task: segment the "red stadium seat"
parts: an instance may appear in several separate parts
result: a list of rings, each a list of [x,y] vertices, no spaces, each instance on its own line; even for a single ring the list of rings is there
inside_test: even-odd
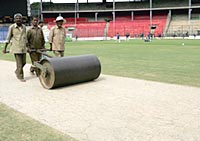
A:
[[[150,21],[149,16],[143,15],[139,16],[140,15],[135,16],[133,21],[131,21],[131,16],[117,17],[115,22],[111,21],[109,23],[107,34],[108,37],[113,37],[117,34],[115,33],[120,33],[121,36],[125,36],[125,35],[128,31],[132,37],[134,36],[138,36],[142,33],[143,33],[145,37],[150,31]],[[103,37],[105,32],[106,22],[89,22],[88,23],[87,18],[77,18],[76,22],[76,26],[74,23],[75,23],[74,18],[65,18],[66,22],[64,25],[67,29],[69,27],[73,27],[76,29],[72,32],[73,36],[84,37]],[[152,20],[152,24],[156,26],[154,33],[156,36],[163,33],[167,18],[167,15],[154,15]],[[46,18],[44,22],[49,21],[48,27],[49,29],[56,24],[55,23],[51,23],[55,20],[52,18]]]

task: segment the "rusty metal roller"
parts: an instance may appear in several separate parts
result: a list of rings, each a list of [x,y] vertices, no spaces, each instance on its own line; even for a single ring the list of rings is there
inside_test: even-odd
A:
[[[80,56],[61,57],[57,57],[42,59],[38,64],[37,62],[36,67],[40,69],[39,70],[38,76],[43,87],[49,89],[70,85],[93,80],[98,78],[100,74],[101,70],[101,67],[100,62],[96,56],[94,55],[82,55]]]

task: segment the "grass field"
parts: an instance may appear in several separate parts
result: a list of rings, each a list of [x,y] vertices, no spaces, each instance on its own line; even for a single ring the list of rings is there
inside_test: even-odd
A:
[[[200,87],[200,62],[200,40],[154,40],[150,43],[146,43],[141,40],[130,40],[129,42],[123,41],[121,43],[117,43],[114,41],[84,41],[72,42],[66,43],[66,47],[65,56],[79,55],[86,54],[93,54],[97,55],[100,60],[102,67],[102,73],[112,75],[135,78],[155,81],[185,85],[191,86]],[[13,135],[20,139],[24,134],[24,129],[26,130],[24,119],[19,114],[14,113],[4,106],[0,105],[0,118],[1,123],[5,123],[0,125],[0,140],[5,140],[4,136],[9,136],[13,129],[11,128],[17,128],[13,131],[15,131],[16,135]],[[41,135],[38,135],[38,138],[33,139],[30,137],[33,133],[38,134],[35,129],[38,126],[35,126],[35,121],[30,121],[29,134],[25,132],[25,136],[29,136],[27,137],[27,141],[36,140],[42,140]],[[7,60],[14,61],[13,55],[9,54],[3,55],[0,53],[0,60]],[[63,136],[56,132],[51,132],[52,129],[48,129],[52,134],[59,138],[63,138]],[[42,129],[41,134],[48,134]],[[14,121],[18,126],[12,126]],[[30,63],[29,55],[26,60]],[[10,141],[13,139],[11,137],[7,139]],[[2,43],[1,46],[0,51],[4,48],[2,48],[3,44]],[[63,140],[68,140],[66,136]],[[6,116],[8,112],[10,116]],[[58,138],[50,138],[55,140]],[[11,118],[13,121],[9,122]],[[48,44],[45,46],[48,48]],[[46,131],[47,127],[44,127]]]
[[[66,43],[66,49],[65,54],[66,56],[86,54],[94,54],[98,56],[100,60],[102,67],[102,73],[107,74],[128,77],[170,83],[200,87],[200,62],[199,64],[200,56],[200,40],[154,40],[148,44],[142,40],[132,40],[128,42],[124,41],[120,43],[116,43],[115,41],[84,41],[72,42]],[[8,54],[6,55],[1,55],[0,59],[13,60],[13,56]],[[30,62],[29,55],[27,58],[28,62]],[[184,43],[184,45],[181,44]],[[47,46],[48,49],[48,43]]]
[[[17,112],[12,109],[8,108],[7,106],[0,103],[0,141],[76,141],[76,140],[54,129],[50,128],[47,126],[42,124],[37,121],[33,120],[29,117],[28,117],[21,113]]]

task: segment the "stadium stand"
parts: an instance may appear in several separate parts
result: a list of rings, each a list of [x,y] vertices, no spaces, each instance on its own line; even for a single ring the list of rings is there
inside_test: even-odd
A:
[[[73,34],[73,36],[84,37],[102,37],[106,35],[109,37],[113,37],[117,34],[115,33],[120,33],[121,36],[126,36],[124,35],[128,32],[132,37],[140,35],[142,32],[146,37],[150,31],[150,27],[151,25],[149,17],[146,15],[145,17],[144,15],[140,16],[138,15],[137,17],[136,15],[134,21],[131,21],[130,16],[126,16],[116,17],[116,21],[114,22],[112,21],[107,23],[108,24],[107,26],[108,30],[106,30],[106,24],[105,20],[104,22],[88,22],[83,18],[82,17],[83,22],[77,22],[76,26],[75,24],[74,26],[74,18],[65,18],[68,22],[65,24],[63,25],[67,28],[69,27],[73,27],[76,29],[72,32]],[[163,33],[164,28],[166,23],[167,16],[166,14],[164,15],[157,15],[153,16],[152,25],[156,26],[155,33],[154,31],[155,36],[159,36],[157,35]],[[50,23],[48,26],[49,29],[56,24],[54,23]]]
[[[43,21],[45,23],[51,23],[55,21],[55,18],[44,18]]]
[[[153,0],[152,6],[154,7],[152,8],[156,8],[171,7],[183,7],[188,6],[188,2],[189,4],[188,0]]]
[[[43,5],[43,10],[46,11],[56,11],[58,9],[61,11],[65,11],[63,10],[70,11],[74,11],[75,4],[73,3],[51,3],[45,2]],[[97,10],[95,9],[104,10],[111,10],[113,9],[112,2],[107,2],[109,3],[79,3],[79,8],[80,12],[82,10]],[[149,8],[148,2],[141,3],[137,2],[139,3],[131,2],[117,2],[116,5],[116,9],[132,9]]]
[[[104,35],[104,27],[105,29],[106,22],[91,22],[89,23],[81,23],[76,25],[76,28],[74,32],[73,31],[73,36],[84,37],[103,37]]]
[[[74,11],[74,4],[70,3],[66,4],[68,3],[58,3],[44,2],[43,5],[43,10],[48,11],[55,11],[59,9],[61,11],[65,10],[70,11]]]
[[[177,15],[172,15],[171,21],[167,33],[168,36],[188,36],[185,34],[192,35],[197,35],[200,33],[198,33],[200,29],[200,20],[192,20],[194,19],[188,20],[188,15],[184,14],[179,14]]]
[[[63,3],[43,2],[42,5],[42,11],[40,11],[40,3],[38,2],[32,4],[32,15],[39,16],[43,19],[44,23],[48,24],[48,30],[55,25],[55,19],[58,15],[62,15],[65,19],[66,23],[63,25],[70,30],[70,34],[74,37],[76,36],[85,38],[90,37],[114,37],[119,32],[121,36],[125,36],[126,33],[130,33],[130,37],[139,37],[142,33],[142,35],[147,36],[150,32],[156,36],[164,35],[167,36],[185,36],[186,32],[189,35],[200,35],[200,0],[152,0],[151,6],[149,0],[134,0],[123,2],[115,2],[115,7],[113,6],[114,2],[108,2],[104,1],[97,3]],[[11,15],[0,14],[0,23],[12,23],[13,20]],[[27,5],[24,5],[26,12],[23,11],[25,14],[23,18],[24,23],[28,22],[27,11]],[[4,33],[8,31],[1,29],[1,35],[7,33]],[[151,27],[155,27],[154,31]],[[37,15],[41,13],[41,15]]]
[[[1,25],[0,28],[0,41],[5,41],[6,39],[7,34],[8,30],[8,26],[4,25]]]
[[[23,17],[24,22],[27,22],[28,18],[27,19],[28,13],[28,5],[27,0],[20,0],[16,1],[6,0],[1,0],[0,3],[1,6],[0,11],[0,23],[6,24],[9,23],[13,23],[13,15],[16,13],[20,13],[24,16]]]
[[[144,34],[144,36],[147,36],[151,31],[150,27],[152,26],[156,26],[156,28],[154,32],[155,36],[158,36],[158,34],[162,34],[166,23],[167,15],[157,15],[153,16],[152,23],[150,23],[150,21],[149,16],[138,16],[140,15],[136,16],[135,17],[133,21],[130,20],[130,17],[116,17],[116,21],[114,22],[110,22],[108,32],[108,36],[111,37],[115,36],[118,33],[120,33],[121,36],[125,36],[126,33],[129,33],[131,37],[136,37],[140,35],[140,34]]]
[[[86,18],[75,18],[77,19],[73,18],[64,18],[67,23],[72,23],[70,24],[75,23],[75,19],[76,21],[76,23],[83,23],[88,21],[88,19]],[[55,18],[44,18],[44,23],[50,23],[55,22]]]
[[[72,23],[66,23],[63,25],[66,29],[68,28],[72,28],[76,29],[72,32],[73,37],[77,36],[81,38],[82,37],[103,37],[104,35],[104,31],[106,24],[106,22],[79,22],[81,23],[77,23],[76,25]],[[55,27],[55,23],[49,23],[48,26],[49,29],[53,27],[54,25]]]
[[[126,33],[129,33],[131,37],[137,37],[141,35],[147,36],[150,32],[152,33],[152,26],[156,28],[153,31],[154,36],[167,35],[171,35],[172,30],[177,30],[181,32],[186,32],[186,30],[190,29],[189,34],[193,34],[197,28],[195,22],[191,22],[190,27],[187,26],[186,27],[184,21],[182,27],[185,29],[180,30],[180,28],[174,29],[175,25],[173,23],[175,18],[175,14],[169,15],[170,11],[182,11],[186,11],[188,12],[189,8],[193,8],[193,10],[200,8],[200,2],[196,0],[191,0],[191,5],[189,4],[189,0],[175,0],[171,1],[167,0],[152,0],[152,7],[150,7],[149,0],[136,0],[138,1],[115,2],[115,11],[113,14],[113,2],[89,3],[70,3],[72,4],[64,3],[44,3],[43,8],[44,22],[53,22],[51,15],[54,14],[54,18],[56,17],[55,14],[60,14],[64,17],[67,23],[65,25],[66,27],[70,26],[76,29],[72,32],[73,36],[77,35],[80,37],[104,36],[109,37],[113,37],[119,32],[121,36],[125,36]],[[49,13],[48,10],[52,10],[52,14]],[[76,12],[76,22],[75,19],[75,10]],[[58,10],[64,12],[58,13]],[[151,20],[150,15],[153,15]],[[190,7],[188,6],[195,6],[196,7]],[[47,27],[51,27],[51,23],[50,25]],[[193,27],[191,30],[191,25]]]
[[[153,8],[171,7],[181,7],[188,6],[188,0],[161,0],[153,0],[152,3]],[[143,2],[137,1],[128,1],[126,2],[116,2],[115,4],[115,8],[118,9],[148,9],[149,7],[149,1],[141,1]],[[61,11],[74,11],[75,4],[73,3],[56,3],[44,2],[43,5],[43,10],[46,11],[55,11],[59,9]],[[113,8],[113,4],[112,2],[109,2],[105,3],[79,3],[79,10],[98,10],[96,9],[103,10],[112,10]]]

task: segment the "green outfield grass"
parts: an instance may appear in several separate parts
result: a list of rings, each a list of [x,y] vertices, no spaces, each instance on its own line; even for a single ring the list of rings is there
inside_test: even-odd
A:
[[[123,41],[121,43],[117,43],[114,41],[86,41],[70,42],[66,43],[66,49],[65,54],[66,56],[88,54],[94,54],[98,56],[100,60],[102,67],[102,73],[105,74],[120,76],[149,80],[170,83],[193,86],[200,87],[200,62],[200,40],[154,40],[149,43],[142,40],[130,40],[129,42]],[[12,55],[5,54],[7,55],[1,55],[0,59],[13,60]],[[28,62],[30,62],[29,55],[27,58]],[[45,46],[48,48],[48,44]],[[184,45],[181,44],[184,43]]]
[[[200,45],[200,40],[154,40],[150,43],[146,43],[141,40],[132,40],[128,42],[122,41],[121,43],[117,43],[114,41],[86,41],[70,42],[66,43],[66,47],[65,56],[79,55],[88,54],[93,54],[97,55],[100,60],[102,67],[102,73],[105,74],[134,78],[157,81],[161,82],[178,84],[191,86],[200,87]],[[68,136],[54,130],[31,119],[27,117],[22,114],[12,110],[4,105],[0,104],[0,140],[7,141],[23,140],[30,141],[34,140],[41,141],[45,140],[52,141],[56,141],[57,140],[62,141],[73,140]],[[13,55],[9,54],[4,55],[0,53],[0,60],[7,60],[14,61]],[[29,55],[27,57],[27,62],[30,63]],[[1,44],[0,52],[2,51],[3,44]],[[45,46],[48,48],[48,44]],[[49,53],[52,55],[52,52]]]
[[[58,131],[40,123],[21,113],[17,112],[3,104],[0,103],[0,141],[77,141],[69,136]]]

